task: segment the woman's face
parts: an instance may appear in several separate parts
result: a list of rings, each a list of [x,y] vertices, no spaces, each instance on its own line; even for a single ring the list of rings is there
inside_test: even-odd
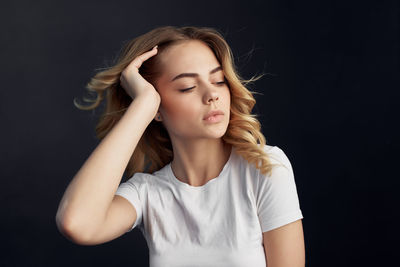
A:
[[[223,70],[217,67],[223,67],[218,61],[211,49],[203,42],[196,40],[191,40],[169,47],[161,56],[162,75],[157,81],[155,86],[161,98],[159,112],[161,119],[171,138],[187,139],[210,138],[221,138],[225,133],[229,123],[230,113],[230,90],[224,79],[224,75]],[[211,110],[220,110],[225,114],[219,117],[221,121],[212,123],[203,119]],[[185,91],[181,90],[189,89]]]

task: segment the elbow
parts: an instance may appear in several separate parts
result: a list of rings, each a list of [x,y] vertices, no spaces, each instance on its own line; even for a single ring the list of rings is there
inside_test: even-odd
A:
[[[77,221],[70,218],[71,217],[65,216],[60,215],[62,214],[57,213],[55,217],[56,225],[60,233],[66,238],[70,241],[76,244],[81,245],[86,245],[90,239],[89,231],[84,231],[83,227],[77,223]]]

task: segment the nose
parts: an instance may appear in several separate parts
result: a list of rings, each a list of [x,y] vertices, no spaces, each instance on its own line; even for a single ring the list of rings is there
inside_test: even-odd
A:
[[[209,93],[207,96],[207,102],[208,104],[211,100],[215,102],[215,101],[219,99],[218,93],[214,91],[210,92]]]

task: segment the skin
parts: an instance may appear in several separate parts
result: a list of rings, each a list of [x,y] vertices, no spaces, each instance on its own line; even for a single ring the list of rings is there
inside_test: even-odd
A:
[[[263,239],[264,249],[266,257],[267,267],[305,267],[305,247],[303,229],[302,221],[301,219],[285,225],[269,231],[263,233]]]
[[[161,57],[162,75],[155,83],[155,87],[162,99],[155,120],[162,122],[170,135],[174,156],[170,166],[177,179],[192,186],[201,186],[219,175],[230,156],[231,146],[224,143],[221,138],[225,133],[229,124],[230,112],[230,91],[228,86],[224,81],[224,75],[223,70],[210,74],[211,70],[221,65],[210,48],[203,42],[196,40],[191,40],[180,43],[169,48]],[[224,114],[222,121],[216,123],[208,123],[202,119],[210,110],[223,110]],[[176,76],[182,73],[197,73],[199,77],[186,77],[171,81]],[[195,87],[185,93],[179,90]],[[159,114],[161,118],[157,119]]]

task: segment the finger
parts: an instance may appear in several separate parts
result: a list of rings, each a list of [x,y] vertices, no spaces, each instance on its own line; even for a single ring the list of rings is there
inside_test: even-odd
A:
[[[137,57],[132,61],[132,65],[139,69],[143,62],[147,60],[149,58],[153,56],[158,52],[157,47],[156,45],[154,48],[149,51],[146,52]]]

